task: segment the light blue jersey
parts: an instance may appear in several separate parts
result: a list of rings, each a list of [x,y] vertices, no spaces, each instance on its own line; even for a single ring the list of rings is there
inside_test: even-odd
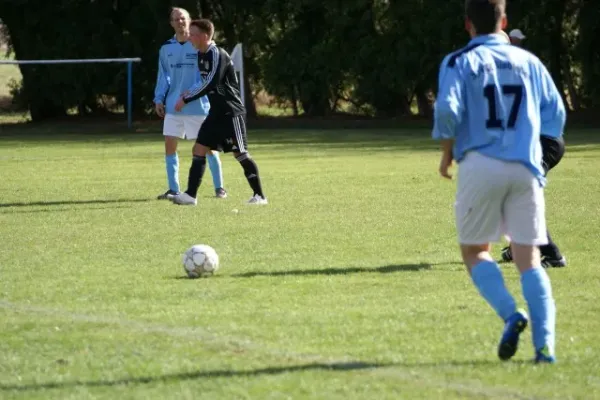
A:
[[[171,114],[176,113],[175,109],[175,105],[181,94],[202,79],[198,67],[198,51],[189,41],[182,44],[173,37],[163,44],[159,52],[158,76],[155,89],[154,102],[164,104],[166,113]],[[207,97],[202,97],[199,101],[186,104],[184,108],[176,114],[185,115],[207,115],[210,107],[210,105]]]
[[[445,57],[439,70],[439,89],[435,105],[433,139],[455,139],[453,152],[454,158],[459,164],[467,152],[475,150],[486,156],[506,161],[521,162],[544,184],[544,171],[541,164],[542,154],[540,134],[556,138],[562,136],[566,118],[564,103],[546,68],[536,56],[518,47],[508,44],[500,34],[477,36],[464,48]]]

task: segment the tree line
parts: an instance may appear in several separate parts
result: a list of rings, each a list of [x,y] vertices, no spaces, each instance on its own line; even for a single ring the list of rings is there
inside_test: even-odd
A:
[[[141,57],[143,62],[134,66],[134,108],[139,111],[151,111],[159,47],[173,34],[167,17],[172,6],[185,7],[193,15],[213,19],[217,28],[216,42],[230,51],[238,41],[244,44],[246,99],[250,116],[256,115],[255,94],[266,91],[277,102],[293,109],[294,113],[312,116],[325,116],[341,112],[356,113],[380,117],[397,117],[415,113],[429,117],[436,90],[439,63],[445,54],[464,45],[469,40],[464,29],[463,0],[179,0],[119,0],[109,1],[87,0],[0,0],[0,18],[16,59],[31,59]],[[549,68],[571,111],[590,110],[600,107],[600,46],[594,46],[593,41],[600,36],[600,8],[595,0],[508,0],[509,29],[520,28],[528,36],[523,46],[539,56]],[[118,64],[21,65],[22,83],[13,89],[16,101],[29,109],[33,120],[37,121],[64,115],[75,108],[79,114],[98,113],[126,104],[126,68]]]

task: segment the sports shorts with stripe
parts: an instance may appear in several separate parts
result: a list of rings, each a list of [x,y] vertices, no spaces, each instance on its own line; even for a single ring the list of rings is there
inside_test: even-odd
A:
[[[209,114],[200,129],[196,142],[212,149],[224,152],[235,152],[244,153],[248,151],[247,136],[246,130],[245,115],[213,116]]]

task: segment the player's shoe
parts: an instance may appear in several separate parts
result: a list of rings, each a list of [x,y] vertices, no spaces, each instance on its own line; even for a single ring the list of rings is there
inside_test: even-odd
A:
[[[165,200],[170,199],[170,196],[175,196],[179,194],[178,192],[173,191],[169,189],[164,193],[157,196],[157,199],[160,200]]]
[[[517,350],[520,334],[524,331],[528,324],[528,317],[524,310],[519,310],[506,320],[504,329],[498,349],[498,355],[501,360],[508,360],[513,357]]]
[[[225,189],[223,188],[217,188],[215,192],[215,197],[218,198],[224,199],[228,197],[228,195]]]
[[[542,266],[545,268],[560,268],[565,267],[567,266],[567,262],[565,257],[563,256],[562,258],[558,259],[556,259],[548,257],[544,257],[541,262]]]
[[[250,198],[247,202],[247,204],[254,205],[264,205],[268,204],[268,200],[265,198],[257,194],[254,195],[254,196]]]
[[[512,262],[513,258],[512,253],[510,246],[503,248],[501,252],[502,261],[507,262]]]
[[[556,359],[554,355],[551,354],[547,346],[546,346],[541,349],[537,350],[536,349],[536,354],[534,362],[537,363],[547,363],[552,364],[556,363]]]
[[[184,192],[179,194],[172,197],[171,200],[174,204],[183,205],[193,205],[193,206],[197,205],[197,199]]]

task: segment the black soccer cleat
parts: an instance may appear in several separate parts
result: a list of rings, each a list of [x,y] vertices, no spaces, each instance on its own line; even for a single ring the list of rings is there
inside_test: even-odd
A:
[[[218,198],[224,199],[228,197],[227,191],[223,188],[219,188],[214,192],[216,192],[215,197]]]
[[[168,196],[174,196],[180,193],[173,191],[169,189],[164,193],[157,196],[157,200],[166,200],[171,198]]]
[[[503,248],[501,252],[502,261],[505,262],[512,262],[513,260],[512,252],[510,246]]]
[[[541,262],[542,266],[545,268],[562,268],[567,266],[567,262],[565,257],[563,256],[562,258],[558,259],[548,257],[544,257]]]

